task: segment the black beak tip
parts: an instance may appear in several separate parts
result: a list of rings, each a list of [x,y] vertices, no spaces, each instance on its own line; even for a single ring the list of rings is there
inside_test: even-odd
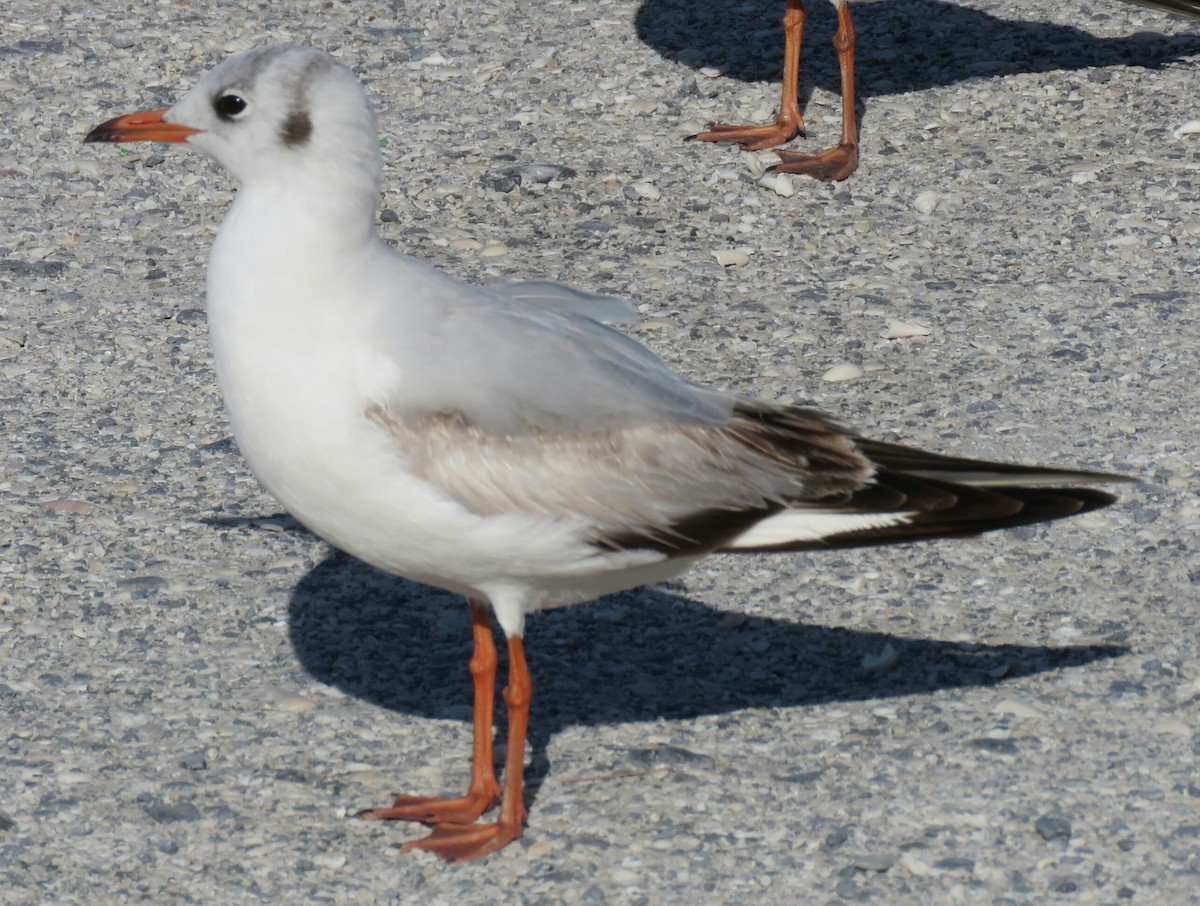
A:
[[[91,129],[83,139],[83,144],[91,143],[114,142],[114,134],[106,129],[106,124],[102,124]]]

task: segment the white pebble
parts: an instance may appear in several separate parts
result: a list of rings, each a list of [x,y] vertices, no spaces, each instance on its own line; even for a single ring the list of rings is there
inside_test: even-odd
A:
[[[940,196],[937,192],[931,191],[926,191],[918,194],[914,200],[914,206],[920,213],[929,214],[933,212],[937,207],[940,200]]]
[[[764,188],[772,189],[777,195],[783,197],[791,197],[795,195],[795,189],[794,184],[790,176],[785,173],[767,173],[757,180],[756,184]]]
[[[1192,728],[1189,723],[1174,717],[1163,717],[1156,721],[1154,725],[1154,730],[1157,734],[1168,735],[1174,735],[1186,738],[1191,736]]]
[[[224,44],[222,49],[227,54],[234,54],[243,52],[251,49],[256,45],[255,41],[248,37],[244,36],[232,39]]]
[[[861,660],[861,666],[865,671],[876,672],[885,670],[895,665],[898,660],[898,652],[890,642],[885,644],[884,648],[877,654],[865,654]]]
[[[273,704],[280,710],[291,712],[303,712],[313,709],[316,705],[312,700],[298,694],[291,695],[281,695],[274,700]]]
[[[902,854],[897,861],[898,865],[912,875],[917,877],[928,875],[931,869],[930,865],[919,858],[910,851]]]
[[[650,200],[657,200],[661,198],[661,191],[655,186],[646,182],[634,183],[631,188],[641,197]]]
[[[480,253],[482,257],[496,257],[504,255],[508,253],[509,249],[504,243],[498,242],[492,242],[485,246]]]
[[[638,97],[631,102],[631,108],[635,115],[648,115],[654,113],[658,108],[657,102],[649,98]]]
[[[73,175],[92,176],[99,176],[102,168],[100,160],[88,160],[74,159],[66,162],[65,166],[68,173]]]
[[[1173,130],[1173,136],[1177,139],[1187,135],[1200,133],[1200,120],[1191,120],[1177,127]]]
[[[822,379],[831,382],[837,382],[853,380],[861,377],[863,373],[861,368],[855,365],[848,363],[842,363],[831,368],[823,374]]]
[[[888,319],[886,328],[879,336],[885,339],[905,338],[917,336],[929,336],[931,332],[930,328],[920,324]]]
[[[750,260],[748,252],[738,249],[726,249],[712,252],[713,256],[722,267],[740,267],[746,265]]]
[[[1045,716],[1042,711],[1030,703],[1016,699],[1006,699],[996,704],[993,710],[1000,714],[1006,714],[1025,719],[1036,719]]]

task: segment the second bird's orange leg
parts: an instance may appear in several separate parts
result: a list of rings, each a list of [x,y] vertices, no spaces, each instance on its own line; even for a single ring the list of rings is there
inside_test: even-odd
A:
[[[782,162],[771,169],[778,172],[805,174],[826,182],[844,180],[856,170],[858,165],[858,143],[854,65],[856,34],[847,1],[843,0],[838,7],[839,26],[833,40],[839,61],[843,110],[841,135],[838,146],[817,153],[777,152]]]
[[[787,0],[787,8],[783,21],[785,39],[782,93],[779,114],[775,123],[767,126],[742,126],[723,124],[712,124],[709,131],[689,136],[688,140],[715,142],[740,142],[743,151],[757,151],[780,145],[803,133],[804,124],[798,100],[801,47],[805,16],[802,0]]]

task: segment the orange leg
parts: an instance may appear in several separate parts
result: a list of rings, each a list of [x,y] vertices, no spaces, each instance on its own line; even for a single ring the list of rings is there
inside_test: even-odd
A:
[[[711,124],[710,131],[689,136],[687,140],[714,142],[738,141],[744,151],[759,151],[782,144],[803,133],[804,125],[798,99],[801,46],[805,14],[802,0],[787,0],[787,8],[783,21],[785,39],[782,93],[778,118],[773,125],[755,127],[723,124]]]
[[[501,791],[494,774],[492,728],[497,654],[486,604],[472,600],[470,604],[474,639],[474,652],[469,666],[474,679],[473,740],[473,755],[470,787],[464,796],[453,798],[398,796],[390,808],[382,808],[361,812],[358,817],[374,820],[407,820],[436,824],[445,823],[468,824],[493,807]]]
[[[526,811],[523,800],[524,755],[532,690],[532,684],[525,659],[522,638],[515,636],[508,640],[509,666],[509,683],[503,693],[508,715],[508,740],[501,809],[497,821],[489,824],[439,823],[426,838],[406,843],[404,851],[419,849],[431,852],[448,861],[461,862],[483,857],[497,851],[522,835]]]
[[[839,61],[843,111],[841,136],[838,146],[819,153],[778,152],[782,163],[770,169],[775,171],[808,175],[823,181],[843,181],[856,170],[858,165],[858,143],[854,73],[854,52],[856,35],[849,9],[849,4],[844,0],[838,6],[839,27],[833,40]]]

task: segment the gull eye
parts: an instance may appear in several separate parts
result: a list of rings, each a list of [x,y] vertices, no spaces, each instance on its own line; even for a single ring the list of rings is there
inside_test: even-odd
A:
[[[221,119],[232,120],[236,118],[246,110],[248,106],[247,102],[240,96],[229,92],[217,98],[214,102],[214,108]]]

